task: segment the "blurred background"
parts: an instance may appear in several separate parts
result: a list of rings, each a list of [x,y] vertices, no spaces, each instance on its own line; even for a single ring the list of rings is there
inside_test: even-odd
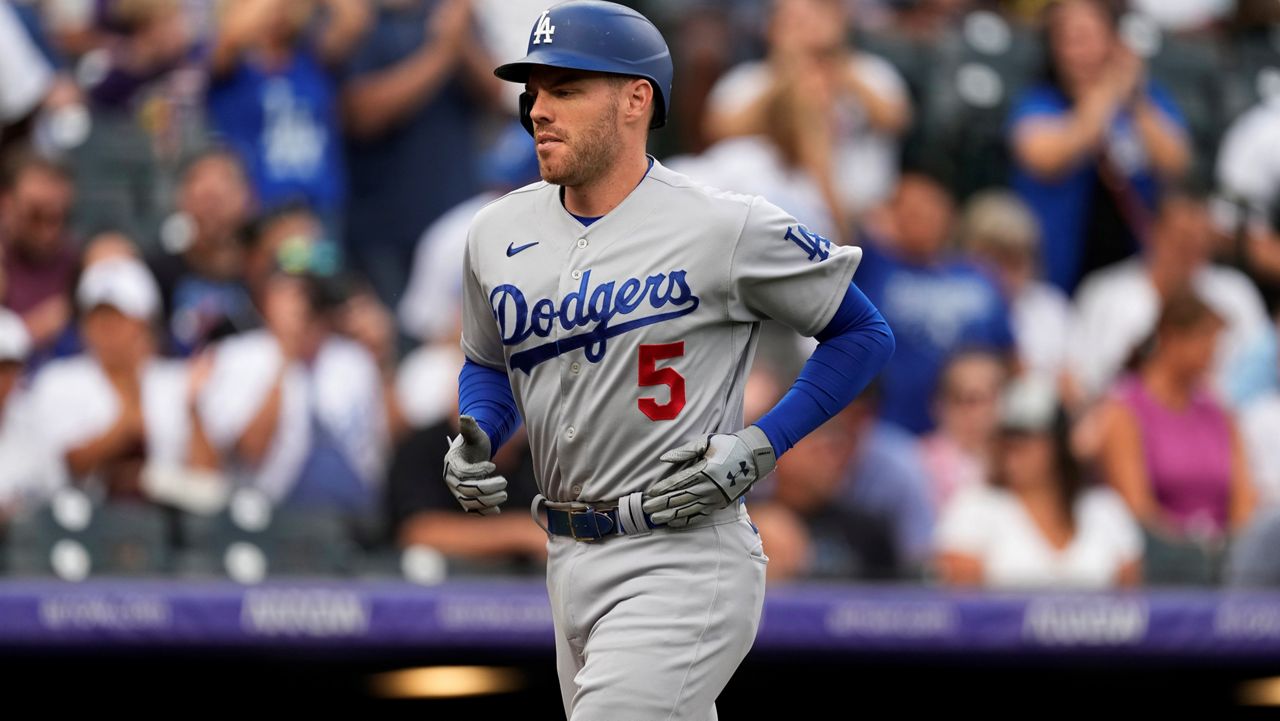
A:
[[[666,165],[713,186],[765,196],[834,241],[864,248],[856,281],[895,329],[897,356],[858,401],[787,454],[749,503],[769,556],[770,598],[757,649],[720,702],[725,717],[748,717],[768,684],[862,681],[892,699],[935,688],[941,698],[986,691],[984,704],[1102,689],[1157,701],[1280,702],[1280,627],[1280,524],[1280,357],[1275,346],[1280,284],[1280,3],[1270,0],[642,0],[631,2],[664,30],[676,67],[670,124],[651,138],[651,152]],[[456,417],[461,256],[471,216],[489,200],[539,178],[532,142],[515,120],[517,87],[494,79],[492,67],[522,55],[541,0],[0,0],[0,664],[8,678],[44,678],[57,667],[105,688],[141,672],[173,689],[215,678],[260,692],[346,697],[472,697],[448,709],[522,709],[527,718],[559,716],[542,573],[546,538],[524,512],[536,489],[522,432],[495,459],[513,486],[506,513],[486,519],[460,513],[439,473]],[[815,342],[769,324],[748,384],[747,423],[765,412],[789,386]]]

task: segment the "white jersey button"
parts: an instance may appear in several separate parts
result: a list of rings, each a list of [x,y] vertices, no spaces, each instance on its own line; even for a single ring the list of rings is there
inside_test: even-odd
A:
[[[571,273],[572,278],[576,280],[581,278],[582,274],[581,270],[573,270]]]
[[[572,426],[567,428],[565,435],[567,439],[571,441],[575,438],[576,433],[576,429]]]
[[[571,492],[575,495],[580,495],[582,491],[582,485],[576,484],[571,487]]]
[[[577,247],[580,249],[586,248],[588,244],[587,238],[579,238],[577,241]]]
[[[581,370],[581,365],[577,362],[573,362],[570,367],[571,372],[574,374],[579,374]]]

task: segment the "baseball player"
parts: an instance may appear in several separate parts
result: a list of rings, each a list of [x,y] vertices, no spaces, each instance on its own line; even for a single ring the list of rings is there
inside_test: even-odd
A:
[[[460,432],[446,453],[444,479],[465,509],[483,514],[497,513],[507,486],[489,459],[522,420],[526,425],[541,494],[531,512],[548,533],[548,588],[556,631],[557,662],[565,711],[571,720],[715,719],[714,701],[752,645],[761,614],[767,558],[742,500],[749,487],[772,470],[779,455],[847,404],[889,359],[894,343],[886,323],[851,281],[862,251],[836,245],[761,198],[712,190],[666,168],[645,152],[648,130],[663,126],[670,109],[672,66],[666,42],[645,16],[617,4],[595,0],[572,0],[544,10],[534,23],[525,59],[496,68],[497,77],[522,84],[521,121],[535,138],[542,181],[514,191],[482,208],[471,225],[465,257],[462,347],[467,359],[459,378]],[[790,392],[756,424],[743,428],[743,392],[763,319],[774,318],[820,341]]]

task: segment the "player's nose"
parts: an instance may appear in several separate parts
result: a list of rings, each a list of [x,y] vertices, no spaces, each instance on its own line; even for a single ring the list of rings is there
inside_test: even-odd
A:
[[[532,104],[530,108],[530,117],[535,126],[539,126],[550,124],[553,120],[549,99],[547,93],[537,93],[533,98]]]

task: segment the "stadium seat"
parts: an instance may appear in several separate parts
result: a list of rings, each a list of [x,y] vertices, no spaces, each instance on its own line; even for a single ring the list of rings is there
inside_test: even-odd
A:
[[[930,66],[922,102],[917,107],[915,141],[909,144],[905,165],[931,172],[948,183],[961,200],[981,188],[1007,183],[1008,153],[1004,126],[1012,103],[1036,79],[1043,61],[1034,33],[1011,26],[992,12],[974,12],[939,44]]]
[[[181,523],[182,549],[179,567],[184,575],[229,577],[240,582],[255,582],[270,576],[349,575],[357,570],[358,550],[352,540],[347,521],[339,515],[313,511],[273,511],[261,527],[238,518],[232,505],[221,513],[207,517],[184,515]]]
[[[50,504],[14,518],[10,526],[6,551],[9,574],[17,576],[55,576],[69,580],[79,580],[91,576],[142,576],[164,574],[172,568],[172,556],[168,542],[169,522],[163,509],[139,503],[96,505],[80,494],[83,504],[79,510],[67,511],[67,505],[80,502],[56,499]]]

